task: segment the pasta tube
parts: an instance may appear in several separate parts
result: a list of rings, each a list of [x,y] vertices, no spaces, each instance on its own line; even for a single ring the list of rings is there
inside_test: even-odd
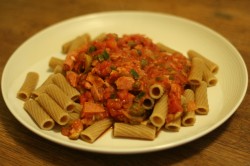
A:
[[[214,74],[218,72],[219,68],[219,66],[210,60],[206,58],[204,58],[206,57],[193,50],[189,50],[187,53],[189,57],[189,58],[193,59],[194,57],[198,57],[202,59],[212,73],[214,73]]]
[[[100,34],[93,39],[93,41],[101,41],[105,40],[106,36],[106,33],[102,33]]]
[[[185,126],[190,126],[194,125],[195,121],[196,121],[195,114],[196,107],[194,99],[194,92],[190,89],[186,89],[183,94],[183,96],[184,96],[186,100],[184,101],[186,101],[183,105],[184,108],[185,106],[184,116],[183,114],[182,121],[182,125]]]
[[[209,70],[207,66],[204,67],[203,75],[203,79],[207,84],[208,87],[215,86],[216,85],[218,81],[214,74]]]
[[[79,113],[80,114],[83,109],[83,105],[82,105],[78,103],[74,103],[75,105],[73,112]]]
[[[151,123],[158,128],[160,128],[164,125],[166,117],[168,110],[168,98],[167,94],[164,94],[160,99],[155,105],[152,113],[149,119],[150,119]]]
[[[80,114],[76,112],[69,112],[69,116],[71,121],[75,120],[80,118]]]
[[[108,129],[112,126],[113,122],[112,120],[107,118],[108,119],[104,119],[96,122],[84,130],[80,133],[80,138],[85,141],[92,143],[99,137]]]
[[[69,41],[63,44],[62,49],[62,53],[67,54],[71,45],[73,42],[73,40],[72,40],[70,41]]]
[[[165,124],[165,128],[170,131],[178,132],[180,130],[181,126],[181,117],[180,117],[176,119],[174,119],[174,120],[169,122]]]
[[[64,73],[63,66],[58,65],[54,68],[53,72],[54,74],[61,73],[63,74]]]
[[[57,73],[52,79],[55,84],[65,92],[63,93],[65,93],[74,101],[78,99],[80,95],[80,93],[74,88],[70,85],[66,79],[61,73]]]
[[[153,140],[156,136],[156,128],[153,126],[147,126],[142,124],[138,125],[133,125],[122,123],[115,123],[114,126],[114,136],[116,137],[120,137],[133,138],[144,139]]]
[[[154,107],[154,103],[155,103],[154,99],[152,99],[152,98],[148,96],[143,99],[142,107],[147,110],[149,110],[153,108]]]
[[[208,100],[207,93],[207,86],[206,82],[202,81],[200,85],[201,86],[198,86],[195,90],[195,102],[197,107],[196,112],[198,114],[204,115],[208,114],[209,110]]]
[[[48,94],[44,93],[41,93],[36,99],[38,102],[46,111],[59,125],[63,125],[67,124],[70,118],[68,113],[59,106]]]
[[[54,126],[55,125],[54,121],[46,112],[35,100],[32,99],[27,101],[24,104],[24,108],[37,124],[41,129],[46,130],[51,130]]]
[[[21,100],[25,101],[29,99],[33,90],[35,89],[38,82],[39,77],[38,73],[34,72],[31,72],[27,73],[26,77],[21,87],[17,93],[17,98],[21,99]]]
[[[56,67],[56,66],[60,65],[58,66],[63,66],[64,62],[65,61],[56,57],[51,57],[49,61],[49,67],[54,70]]]
[[[164,91],[164,89],[162,85],[158,84],[154,84],[150,86],[149,89],[149,93],[150,97],[152,97],[154,99],[158,99],[163,95]]]
[[[189,75],[188,80],[191,85],[200,85],[201,82],[203,77],[203,72],[204,64],[202,60],[202,59],[195,57],[193,58],[192,59],[192,65],[191,70]]]
[[[38,88],[33,91],[32,90],[31,96],[32,98],[36,98],[37,97],[42,93],[45,91],[47,85],[52,84],[53,83],[52,79],[54,75],[55,74],[51,74],[42,84],[42,85],[38,87]]]
[[[69,52],[79,49],[81,46],[90,42],[90,35],[87,33],[84,34],[80,36],[79,36],[73,40],[70,44],[69,49],[68,47],[68,52]]]
[[[75,106],[74,102],[57,86],[55,84],[51,84],[47,86],[45,90],[46,93],[57,102],[58,105],[62,107],[61,108],[69,112],[72,112],[74,110]]]

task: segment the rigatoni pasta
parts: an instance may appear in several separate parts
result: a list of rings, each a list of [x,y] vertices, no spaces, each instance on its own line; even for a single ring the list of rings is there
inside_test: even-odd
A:
[[[164,87],[162,85],[155,83],[157,84],[154,84],[149,87],[149,91],[150,97],[154,99],[158,99],[163,95],[164,91]]]
[[[204,64],[202,60],[203,59],[197,58],[199,57],[195,57],[193,58],[192,59],[192,65],[191,70],[189,75],[188,80],[191,85],[195,85],[196,86],[200,85],[201,82],[203,78]]]
[[[185,102],[183,103],[183,107],[185,107],[184,116],[183,114],[182,121],[182,125],[185,126],[193,126],[196,120],[195,110],[196,110],[195,98],[193,90],[189,89],[186,89],[183,94],[183,95],[185,98]]]
[[[41,129],[46,130],[50,130],[54,127],[55,123],[54,121],[46,112],[35,100],[31,99],[29,100],[27,100],[24,104],[24,108],[28,113],[34,120]]]
[[[68,123],[69,119],[69,114],[58,105],[48,94],[44,93],[43,93],[37,97],[36,100],[44,109],[59,125],[64,125]]]
[[[155,100],[149,96],[146,96],[143,101],[142,107],[147,110],[149,110],[153,108],[155,103]]]
[[[165,125],[165,128],[170,131],[178,132],[180,130],[181,126],[181,118],[179,118],[181,117],[177,118],[169,122],[168,121]]]
[[[215,63],[208,59],[204,56],[197,52],[193,50],[189,50],[187,53],[189,57],[190,58],[192,59],[196,57],[201,58],[205,63],[211,72],[215,74],[218,72],[219,68],[219,66]]]
[[[73,100],[77,100],[79,98],[80,94],[76,89],[71,86],[70,85],[65,78],[61,73],[57,73],[52,79],[54,83],[55,84],[64,91],[67,95],[68,96]]]
[[[62,91],[59,87],[54,84],[51,84],[47,86],[45,90],[46,93],[57,102],[58,105],[61,106],[62,109],[68,111],[68,112],[72,112],[75,108],[75,104],[73,100],[71,100],[67,94]]]
[[[55,57],[51,57],[49,61],[49,66],[53,71],[57,66],[61,66],[62,68],[64,61],[65,60]]]
[[[77,37],[74,39],[64,44],[62,48],[63,53],[68,53],[74,51],[78,49],[85,44],[87,44],[90,40],[90,35],[87,33],[86,33],[82,35]]]
[[[212,70],[211,72],[207,66],[204,66],[203,73],[203,80],[206,82],[208,87],[215,86],[216,85],[218,80],[217,79],[213,73],[212,74]]]
[[[149,119],[153,125],[159,128],[160,128],[164,125],[168,110],[168,98],[167,94],[164,94],[159,101],[158,100],[154,107],[153,111],[150,117],[149,118]]]
[[[54,74],[61,73],[63,74],[64,70],[63,71],[63,66],[57,65],[53,70]]]
[[[40,94],[44,92],[47,86],[48,85],[53,83],[52,78],[56,75],[52,74],[41,84],[43,85],[41,85],[37,88],[31,92],[31,97],[34,98],[38,97]]]
[[[83,106],[82,104],[78,103],[74,103],[75,107],[74,106],[73,112],[76,112],[80,114],[82,112]]]
[[[99,137],[108,129],[112,126],[113,122],[111,119],[104,119],[96,122],[92,125],[87,128],[80,133],[80,138],[88,142],[92,143]]]
[[[142,125],[144,124],[136,125],[131,125],[123,123],[115,123],[114,126],[114,136],[117,137],[133,138],[142,139],[153,140],[156,136],[156,127],[152,126]]]
[[[197,88],[196,86],[195,93],[195,102],[197,107],[196,112],[198,114],[204,115],[208,114],[209,110],[208,100],[207,91],[207,86],[206,82],[202,81],[200,85]]]
[[[29,99],[33,90],[36,88],[38,81],[39,77],[38,73],[34,72],[30,72],[28,73],[27,73],[26,77],[21,87],[17,93],[17,98],[18,98],[25,101]]]

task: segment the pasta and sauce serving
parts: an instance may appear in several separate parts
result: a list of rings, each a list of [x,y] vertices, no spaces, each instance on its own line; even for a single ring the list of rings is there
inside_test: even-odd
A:
[[[93,40],[90,35],[86,33],[66,43],[62,46],[62,50],[66,57],[61,59],[52,56],[49,62],[49,66],[53,71],[49,77],[45,80],[41,86],[36,87],[38,80],[38,74],[34,72],[28,73],[23,84],[17,94],[17,97],[25,101],[24,108],[38,125],[41,129],[50,130],[56,125],[60,125],[62,134],[72,139],[81,139],[88,142],[93,142],[108,129],[113,128],[113,137],[122,137],[152,140],[156,138],[158,132],[163,130],[174,131],[179,131],[182,126],[194,126],[196,119],[196,115],[206,115],[209,111],[207,92],[207,88],[211,86],[215,86],[217,82],[215,75],[218,71],[218,65],[208,59],[204,56],[192,50],[188,51],[188,58],[181,53],[166,46],[161,43],[155,43],[149,38],[143,35],[137,34],[119,36],[113,33],[101,34]]]

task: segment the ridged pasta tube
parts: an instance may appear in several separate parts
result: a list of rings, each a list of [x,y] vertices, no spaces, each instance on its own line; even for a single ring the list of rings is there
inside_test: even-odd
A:
[[[208,114],[209,110],[208,100],[207,91],[207,83],[203,81],[202,81],[200,85],[201,86],[198,86],[195,90],[195,102],[197,107],[196,112],[198,114],[204,115]]]
[[[208,87],[215,86],[216,85],[218,81],[214,74],[209,70],[207,66],[205,66],[203,72],[203,79],[207,84]]]
[[[193,57],[195,58],[192,58],[192,63],[191,61],[192,65],[191,70],[189,75],[188,80],[191,85],[200,85],[201,82],[203,78],[203,72],[204,64],[203,60],[197,57]]]
[[[153,100],[150,96],[146,96],[143,100],[142,107],[147,110],[149,110],[153,108],[154,106],[154,102],[155,104],[154,98]]]
[[[114,126],[114,136],[117,137],[135,138],[142,139],[146,139],[151,140],[155,139],[156,135],[156,128],[153,126],[149,126],[141,124],[139,125],[132,125],[124,123],[115,123]]]
[[[57,102],[58,105],[62,107],[61,108],[69,112],[72,112],[74,110],[75,106],[74,101],[69,98],[59,87],[54,84],[51,84],[47,86],[45,90],[46,93]]]
[[[37,88],[36,89],[32,91],[31,96],[32,98],[36,98],[37,97],[42,93],[45,91],[47,85],[52,84],[53,83],[52,79],[54,75],[55,74],[51,74],[42,84],[42,85]]]
[[[158,84],[154,84],[150,86],[149,89],[149,94],[151,98],[155,99],[159,99],[164,93],[164,89],[162,85]]]
[[[54,70],[56,67],[57,66],[61,66],[62,67],[64,63],[64,60],[61,59],[56,57],[51,57],[49,61],[49,67]]]
[[[60,88],[74,101],[78,99],[80,95],[80,94],[75,88],[70,85],[66,79],[61,73],[57,73],[52,79],[55,84]]]
[[[180,117],[176,119],[175,118],[172,122],[171,120],[170,122],[165,124],[165,128],[170,131],[178,132],[180,130],[181,126],[181,117]]]
[[[193,50],[189,50],[187,53],[189,57],[189,58],[193,59],[195,57],[201,58],[207,66],[211,72],[215,74],[216,73],[218,72],[219,68],[219,66],[215,63],[208,59],[204,56]]]
[[[154,107],[153,111],[150,117],[150,119],[149,117],[151,123],[158,128],[160,128],[164,125],[166,117],[168,110],[168,98],[167,94],[164,94],[156,103]]]
[[[51,130],[54,126],[55,125],[54,121],[46,112],[35,100],[32,99],[27,101],[24,104],[24,108],[37,124],[41,129],[46,130]]]
[[[38,82],[39,77],[38,73],[34,72],[28,72],[24,81],[21,87],[17,93],[17,98],[21,99],[21,100],[25,101],[29,99],[33,90],[35,89]]]
[[[73,51],[78,49],[83,45],[88,43],[89,41],[90,43],[90,35],[87,33],[84,34],[73,39],[69,41],[64,44],[63,44],[62,48],[62,52],[66,54]]]
[[[46,111],[59,125],[63,125],[67,124],[70,118],[68,113],[59,106],[48,94],[44,93],[41,93],[36,99],[38,102]]]
[[[194,124],[196,120],[195,113],[196,107],[194,99],[194,92],[190,89],[186,89],[183,94],[183,95],[185,98],[185,104],[184,102],[183,107],[185,107],[184,116],[183,114],[182,121],[182,125],[185,126],[190,126],[194,125]]]
[[[92,143],[99,137],[108,129],[112,126],[113,122],[112,120],[107,118],[108,119],[104,119],[96,122],[84,130],[80,133],[80,138],[85,141]]]

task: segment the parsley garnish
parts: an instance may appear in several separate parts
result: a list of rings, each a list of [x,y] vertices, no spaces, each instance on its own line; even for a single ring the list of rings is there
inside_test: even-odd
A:
[[[139,79],[139,75],[133,68],[132,70],[131,68],[130,73],[133,77],[135,79]]]

